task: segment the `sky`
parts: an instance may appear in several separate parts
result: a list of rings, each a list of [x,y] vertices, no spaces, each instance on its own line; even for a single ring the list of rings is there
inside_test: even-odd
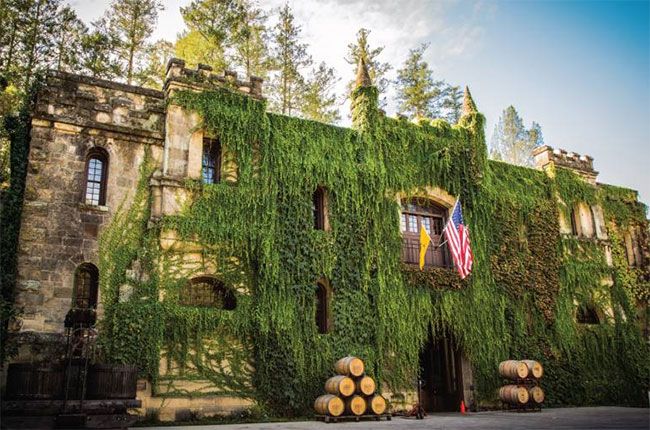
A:
[[[477,106],[487,119],[486,136],[489,141],[500,114],[508,105],[514,105],[528,127],[533,120],[541,125],[545,142],[549,146],[592,156],[599,181],[637,189],[643,202],[650,205],[650,1],[535,1],[459,0],[432,1],[400,0],[288,0],[316,64],[322,61],[335,68],[342,79],[337,91],[343,95],[345,83],[354,76],[354,68],[344,61],[348,43],[353,42],[358,28],[371,29],[370,46],[385,46],[381,59],[394,65],[392,79],[411,49],[429,42],[425,57],[436,77],[455,85],[469,86]],[[173,42],[185,27],[178,8],[191,2],[164,0],[165,10],[161,12],[153,39],[166,39]],[[68,0],[84,21],[89,22],[100,17],[110,0]],[[258,2],[266,11],[284,5],[285,0],[268,0]],[[395,105],[388,104],[387,114],[395,114]],[[341,106],[344,115],[349,107]]]

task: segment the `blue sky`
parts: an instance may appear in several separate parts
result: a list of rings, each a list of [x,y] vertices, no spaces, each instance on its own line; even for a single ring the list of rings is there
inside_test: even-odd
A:
[[[546,144],[594,157],[595,168],[600,172],[599,181],[639,189],[642,201],[650,203],[650,22],[650,1],[503,1],[469,0],[430,1],[402,0],[289,0],[314,59],[334,66],[342,80],[339,91],[353,74],[353,69],[343,60],[347,44],[352,41],[359,27],[371,29],[371,43],[385,46],[384,59],[399,68],[410,49],[425,41],[431,44],[425,56],[438,77],[454,84],[469,85],[479,108],[487,117],[487,140],[502,110],[512,103],[528,125],[532,120],[541,124]],[[178,8],[190,2],[164,0],[165,7],[154,37],[172,40],[184,27]],[[109,0],[69,0],[85,21],[97,18],[107,6]],[[266,0],[259,3],[267,10],[284,4],[284,0]],[[394,106],[388,105],[388,114],[394,113]]]

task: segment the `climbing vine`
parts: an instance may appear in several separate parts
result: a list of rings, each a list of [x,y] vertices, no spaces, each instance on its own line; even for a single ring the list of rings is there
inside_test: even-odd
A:
[[[280,414],[304,413],[318,394],[335,358],[351,353],[364,358],[369,372],[395,391],[412,389],[419,366],[419,354],[431,331],[453,337],[472,364],[481,400],[491,400],[500,381],[495,372],[500,360],[516,357],[537,358],[546,365],[545,387],[551,404],[610,403],[639,404],[647,400],[640,389],[648,369],[641,359],[648,351],[634,325],[632,298],[642,286],[621,261],[621,244],[614,225],[644,224],[644,213],[624,189],[591,186],[559,168],[554,178],[538,171],[486,160],[482,115],[470,111],[454,127],[440,120],[416,124],[384,117],[377,108],[374,88],[358,88],[353,95],[353,130],[264,112],[265,103],[228,90],[177,93],[171,102],[201,115],[204,132],[218,138],[225,151],[234,155],[238,168],[237,181],[206,184],[189,181],[185,186],[192,197],[178,214],[149,223],[147,187],[152,165],[143,162],[142,180],[132,204],[122,212],[102,236],[102,291],[106,312],[105,351],[108,359],[139,364],[143,373],[156,380],[168,382],[167,395],[234,394],[255,399]],[[453,270],[437,269],[421,272],[400,262],[399,196],[414,195],[435,186],[461,198],[475,258],[472,277],[462,282]],[[610,230],[615,266],[607,266],[600,242],[560,235],[558,195],[568,206],[578,201],[600,205],[613,214]],[[238,303],[235,310],[191,308],[180,303],[180,290],[191,277],[213,274],[235,291]],[[333,287],[333,331],[319,335],[315,322],[316,281],[325,277]],[[596,290],[603,306],[614,310],[610,323],[587,329],[575,323],[576,304],[593,299]],[[313,228],[312,195],[317,186],[327,190],[329,231]],[[184,391],[173,382],[182,379],[209,381],[213,386],[197,392]],[[171,234],[182,250],[162,243]],[[612,276],[613,288],[602,287],[601,279]],[[167,369],[160,373],[160,356]]]

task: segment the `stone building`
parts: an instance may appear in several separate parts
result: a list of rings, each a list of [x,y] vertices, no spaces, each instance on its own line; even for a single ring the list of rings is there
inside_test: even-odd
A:
[[[204,66],[189,70],[180,59],[169,61],[164,89],[159,91],[59,72],[50,73],[38,95],[31,121],[31,138],[19,243],[16,294],[19,315],[10,325],[12,341],[18,348],[11,362],[47,360],[62,351],[65,313],[72,307],[96,307],[100,322],[110,312],[107,334],[132,329],[119,329],[119,317],[136,299],[155,307],[157,303],[173,303],[178,309],[216,307],[223,313],[246,306],[247,312],[258,308],[256,293],[273,285],[273,277],[264,273],[275,263],[273,250],[264,249],[264,229],[289,229],[283,221],[267,220],[264,213],[231,222],[260,221],[248,232],[195,229],[174,219],[202,206],[202,193],[219,193],[224,204],[241,205],[232,194],[252,184],[260,188],[276,174],[273,146],[301,137],[288,131],[290,124],[310,123],[296,119],[263,115],[262,81],[256,77],[242,82],[233,72],[219,75]],[[269,184],[270,206],[291,214],[313,214],[313,221],[296,221],[297,227],[314,236],[313,245],[345,250],[343,232],[341,216],[344,207],[359,223],[365,220],[363,212],[329,185],[344,180],[373,182],[372,153],[384,151],[379,145],[364,153],[363,144],[384,138],[398,140],[401,126],[414,151],[429,147],[464,159],[457,169],[454,160],[439,165],[448,173],[444,180],[427,173],[413,190],[395,178],[388,202],[402,211],[389,221],[402,236],[400,276],[422,282],[413,266],[418,260],[420,227],[429,230],[436,245],[443,242],[441,230],[458,195],[464,196],[472,232],[481,221],[474,200],[484,185],[486,168],[530,176],[538,187],[552,187],[559,170],[574,176],[594,193],[611,189],[598,184],[592,158],[544,146],[535,150],[536,171],[484,161],[485,146],[480,115],[466,90],[463,118],[457,127],[439,123],[416,125],[384,117],[372,102],[372,85],[362,64],[353,103],[354,131],[316,124],[314,135],[326,142],[359,141],[357,171],[370,172],[367,178],[341,168],[334,180],[314,166],[317,186],[299,209],[284,206],[301,178],[283,177],[286,189]],[[198,415],[228,414],[258,402],[260,365],[265,354],[260,343],[231,333],[224,335],[231,348],[226,354],[199,359],[194,347],[183,352],[190,363],[181,363],[165,333],[156,335],[166,339],[158,351],[159,365],[155,376],[143,374],[139,394],[145,409],[166,420]],[[648,231],[644,213],[633,191],[613,188],[603,199],[636,215],[617,227],[608,224],[605,204],[598,200],[565,201],[561,188],[552,198],[554,219],[545,220],[557,229],[558,241],[602,250],[605,260],[599,288],[617,284],[616,259],[610,232],[617,230],[627,263],[636,277],[631,288],[640,316],[627,315],[647,330]],[[425,385],[425,401],[431,410],[455,410],[460,399],[472,405],[481,380],[473,375],[482,359],[478,348],[451,324],[447,335],[440,331],[420,337],[420,366]],[[327,263],[308,263],[304,271],[320,265],[321,276],[313,277],[315,300],[299,317],[326,344],[323,357],[332,358],[339,338],[351,341],[338,331],[350,327],[337,312],[346,308],[344,283],[349,283],[354,269],[341,267],[341,255]],[[426,253],[426,281],[448,294],[471,288],[472,283],[527,284],[498,274],[499,261],[477,255],[475,271],[491,278],[461,281],[453,269],[447,247],[433,247]],[[206,126],[208,111],[182,101],[185,94],[236,94],[244,112],[237,117],[212,112],[224,127],[241,127],[242,142],[232,143],[232,133]],[[570,301],[572,325],[617,320],[617,308],[610,303],[598,305],[598,293],[585,300],[578,294]],[[372,249],[358,251],[370,262],[355,280],[374,292],[384,255],[370,257]],[[324,145],[312,150],[305,146],[303,164],[315,163],[308,157],[329,158],[334,163],[342,155]],[[251,240],[250,250],[235,252],[218,244],[220,237]],[[390,376],[392,352],[377,354],[374,374]],[[411,403],[412,389],[401,394],[386,386],[395,407]],[[300,248],[277,242],[288,250],[279,256],[311,261]],[[522,220],[524,240],[532,249],[534,225]],[[145,231],[132,242],[122,234],[141,222]],[[218,350],[223,343],[206,334],[201,342],[207,350]],[[566,282],[560,267],[550,265],[557,290]],[[349,353],[372,355],[375,338]],[[154,286],[155,300],[143,292],[154,279],[170,287]],[[384,152],[409,164],[404,148]],[[252,331],[272,338],[264,320]],[[155,256],[147,262],[147,247],[153,231]],[[370,293],[369,303],[380,309],[381,294]],[[116,262],[115,252],[132,256],[126,265]],[[149,327],[158,316],[144,314],[141,325]],[[390,170],[392,161],[387,154],[380,169]],[[527,262],[520,272],[543,270]],[[214,212],[214,225],[226,222],[215,208]],[[576,254],[575,248],[557,261],[559,265]],[[550,259],[527,249],[533,260]],[[471,237],[478,248],[484,234]],[[247,123],[256,113],[265,120]],[[132,208],[140,208],[146,219],[139,218]],[[459,184],[453,180],[455,172],[463,177]],[[201,366],[214,367],[209,376]],[[110,278],[121,270],[119,281]],[[218,385],[227,379],[229,387]]]

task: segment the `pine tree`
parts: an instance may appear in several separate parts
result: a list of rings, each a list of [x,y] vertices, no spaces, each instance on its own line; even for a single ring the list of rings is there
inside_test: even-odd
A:
[[[533,121],[531,124],[531,128],[528,131],[528,136],[531,144],[533,148],[539,147],[544,145],[544,141],[541,126],[537,122]]]
[[[387,77],[387,73],[393,68],[389,63],[379,61],[379,57],[384,48],[383,46],[371,48],[368,42],[368,38],[370,31],[362,27],[357,33],[357,40],[353,43],[348,44],[348,54],[345,59],[353,67],[353,72],[352,76],[355,76],[359,60],[362,56],[367,66],[369,75],[373,84],[378,90],[380,95],[385,94],[391,81]],[[351,94],[355,86],[355,80],[353,79],[347,83],[347,95]],[[385,106],[386,101],[385,97],[380,100],[380,106]]]
[[[7,65],[12,79],[16,85],[25,91],[31,84],[34,75],[39,71],[48,67],[48,61],[52,59],[55,45],[51,35],[56,32],[59,4],[59,0],[18,0],[15,5],[15,24],[14,45]]]
[[[463,91],[460,86],[453,86],[449,85],[444,91],[444,96],[442,102],[442,108],[446,111],[445,119],[451,124],[457,124],[461,116],[463,103]]]
[[[177,40],[176,48],[177,54],[186,53],[193,59],[191,61],[186,55],[178,55],[190,64],[201,63],[212,66],[216,70],[223,70],[229,67],[226,55],[226,50],[231,42],[231,32],[237,23],[238,13],[237,0],[194,0],[186,7],[181,7],[180,11],[185,23],[190,30]]]
[[[434,80],[433,73],[428,64],[423,58],[423,54],[429,45],[423,44],[415,49],[411,49],[409,55],[402,68],[397,71],[398,74],[396,82],[397,88],[397,96],[400,112],[411,118],[432,118],[439,114],[440,105],[443,94],[444,82]]]
[[[80,65],[82,72],[95,78],[114,79],[120,75],[120,66],[111,54],[115,48],[106,28],[106,23],[103,18],[93,23],[94,29],[82,37],[81,44]]]
[[[115,54],[119,61],[128,84],[133,83],[134,78],[142,64],[143,60],[148,48],[146,41],[151,35],[156,25],[159,11],[163,9],[162,5],[159,0],[113,0],[110,7],[105,16],[108,24],[109,33],[113,41]]]
[[[267,16],[263,10],[259,8],[252,2],[248,0],[240,0],[237,4],[234,22],[230,37],[231,43],[233,50],[233,63],[239,68],[243,70],[246,76],[252,76],[266,77],[269,68],[268,47],[268,31],[266,25]]]
[[[24,13],[28,8],[29,0],[0,0],[0,7],[0,40],[0,71],[5,79],[10,83],[20,74],[19,70],[18,59],[20,47],[20,36],[24,26]]]
[[[54,67],[60,71],[76,72],[80,69],[82,46],[82,41],[88,30],[87,26],[78,18],[75,11],[67,5],[59,11],[58,15],[56,33],[54,34],[55,44],[55,62]]]
[[[291,115],[300,105],[301,93],[306,82],[301,71],[312,64],[312,60],[307,51],[307,45],[300,42],[301,27],[294,23],[294,17],[289,7],[286,3],[279,13],[279,21],[273,31],[273,40],[275,44],[272,59],[274,66],[278,73],[271,85],[271,108],[287,115]]]
[[[340,119],[340,114],[337,107],[337,99],[336,95],[333,91],[335,85],[340,79],[335,76],[334,69],[329,67],[323,62],[314,70],[311,77],[305,87],[302,97],[300,109],[304,117],[314,120],[326,123],[337,123]]]
[[[504,110],[494,131],[490,144],[490,154],[492,158],[513,164],[525,166],[533,166],[532,151],[541,140],[541,128],[538,123],[534,123],[530,131],[526,130],[523,124],[523,120],[512,105]]]

